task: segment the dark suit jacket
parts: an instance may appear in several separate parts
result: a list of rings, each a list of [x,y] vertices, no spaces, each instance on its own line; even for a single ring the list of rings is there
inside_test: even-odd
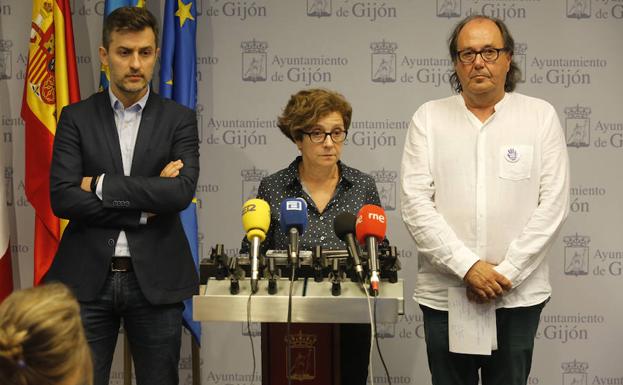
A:
[[[70,286],[81,302],[95,299],[106,279],[118,236],[122,229],[126,232],[134,270],[144,295],[153,304],[176,303],[198,292],[198,280],[191,252],[178,213],[189,205],[195,192],[199,171],[198,139],[196,117],[194,111],[151,92],[144,108],[136,141],[130,176],[124,176],[119,140],[107,89],[62,110],[55,137],[50,175],[51,203],[56,216],[71,220],[65,230],[52,266],[46,276],[46,281],[58,280]],[[94,194],[81,190],[80,185],[83,176],[93,176],[106,173],[103,183],[103,201]],[[180,158],[184,164],[179,176],[171,179],[158,176],[167,163]],[[143,225],[139,224],[141,212],[157,213]]]

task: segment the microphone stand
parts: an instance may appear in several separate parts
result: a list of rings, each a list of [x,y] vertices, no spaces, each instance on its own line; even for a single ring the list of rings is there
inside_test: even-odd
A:
[[[290,242],[288,246],[288,262],[291,268],[290,275],[290,284],[288,300],[287,320],[286,331],[287,344],[286,345],[287,352],[286,357],[286,363],[288,383],[289,385],[291,382],[291,371],[292,367],[291,354],[291,335],[290,331],[292,311],[292,299],[294,280],[296,280],[296,270],[299,266],[299,235],[297,227],[291,227],[289,230],[289,238]]]
[[[312,256],[313,260],[312,265],[313,263],[313,267],[314,281],[317,282],[322,282],[324,278],[323,275],[323,262],[327,261],[323,259],[322,248],[320,245],[315,245]]]
[[[289,229],[289,236],[290,242],[288,246],[288,261],[290,265],[291,269],[295,272],[292,274],[293,280],[297,280],[296,270],[300,267],[299,252],[299,233],[297,227],[293,227]]]
[[[211,257],[217,262],[217,267],[215,277],[218,280],[222,280],[228,277],[230,271],[229,266],[230,261],[225,254],[224,249],[224,244],[216,244],[215,248],[212,249],[212,253]]]
[[[278,275],[276,271],[275,261],[274,258],[268,258],[268,273],[269,278],[268,287],[268,292],[271,296],[272,295],[276,294],[278,289],[277,286],[277,279]]]
[[[238,257],[232,257],[229,261],[228,265],[230,273],[230,294],[235,295],[239,293],[240,289],[239,279],[245,273],[240,268],[238,264]]]
[[[336,257],[332,261],[332,266],[331,281],[332,285],[331,289],[331,293],[333,296],[337,296],[341,295],[341,273],[339,261]]]
[[[371,273],[370,282],[370,286],[373,296],[377,296],[379,292],[379,281],[378,264],[377,245],[377,241],[375,237],[370,236],[366,238],[366,244],[368,251],[369,258],[370,264],[370,275]]]
[[[251,255],[250,253],[251,259],[251,292],[255,294],[258,290],[259,260],[260,248],[260,244],[261,242],[259,237],[256,236],[252,238],[251,247]]]

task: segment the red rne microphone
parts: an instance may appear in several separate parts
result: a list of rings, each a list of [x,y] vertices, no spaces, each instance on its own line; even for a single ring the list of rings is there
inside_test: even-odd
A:
[[[360,209],[357,216],[356,225],[356,235],[358,242],[362,245],[366,245],[366,238],[373,237],[378,241],[382,241],[385,237],[387,226],[385,211],[377,205],[367,204]]]
[[[358,213],[356,223],[356,238],[361,245],[365,245],[369,256],[371,277],[370,278],[370,284],[374,295],[378,294],[379,284],[378,259],[378,242],[382,241],[385,237],[387,226],[385,211],[379,206],[369,204],[363,206]]]

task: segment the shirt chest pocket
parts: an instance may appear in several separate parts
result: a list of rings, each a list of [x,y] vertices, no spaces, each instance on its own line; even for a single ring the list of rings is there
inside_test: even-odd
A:
[[[514,180],[530,179],[533,160],[533,146],[529,145],[504,145],[500,147],[499,154],[499,177],[503,179]]]

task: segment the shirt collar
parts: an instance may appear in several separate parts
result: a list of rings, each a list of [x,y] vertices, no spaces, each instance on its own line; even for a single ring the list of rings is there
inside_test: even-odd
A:
[[[496,112],[498,112],[502,110],[507,103],[508,105],[508,101],[511,97],[511,93],[509,93],[505,92],[504,96],[497,104],[496,102],[495,108],[494,106]]]
[[[482,127],[487,124],[491,122],[500,111],[504,109],[505,105],[508,104],[508,100],[510,100],[512,93],[505,92],[503,98],[494,105],[494,109],[493,114],[486,119],[485,122],[480,122],[475,116],[469,109],[466,104],[465,100],[462,94],[456,95],[458,99],[460,105],[464,110],[471,118],[475,123],[477,127]]]
[[[297,186],[301,186],[299,171],[299,164],[302,160],[302,156],[297,156],[297,158],[288,166],[287,171],[288,186],[293,188]],[[353,169],[345,165],[340,161],[337,162],[340,178],[339,184],[344,184],[345,187],[352,185],[353,173]]]
[[[147,86],[147,91],[144,96],[131,106],[125,109],[120,101],[114,94],[111,89],[111,87],[108,87],[108,93],[110,98],[111,106],[114,110],[124,109],[127,110],[135,108],[138,108],[139,111],[145,108],[145,106],[150,93],[150,85]]]
[[[495,113],[496,112],[503,108],[507,103],[511,96],[511,93],[505,92],[503,98],[495,104],[494,109]],[[457,96],[460,104],[466,109],[468,109],[467,105],[466,104],[465,99],[462,94],[459,93]]]

